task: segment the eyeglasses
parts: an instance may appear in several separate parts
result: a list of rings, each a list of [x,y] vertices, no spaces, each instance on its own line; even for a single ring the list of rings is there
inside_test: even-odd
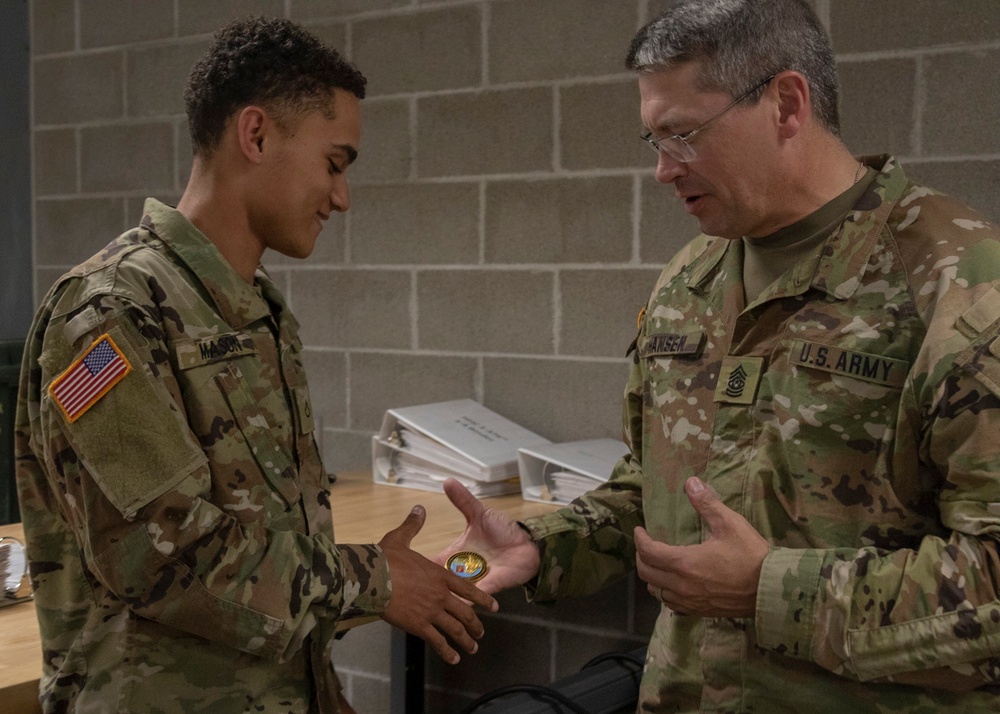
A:
[[[640,138],[649,144],[657,154],[662,151],[676,161],[686,163],[694,160],[697,156],[696,150],[689,142],[694,136],[702,131],[712,122],[720,117],[760,88],[768,84],[775,78],[776,74],[772,74],[742,93],[723,109],[695,128],[683,134],[677,134],[662,138],[655,137],[652,132],[648,131],[641,134]]]

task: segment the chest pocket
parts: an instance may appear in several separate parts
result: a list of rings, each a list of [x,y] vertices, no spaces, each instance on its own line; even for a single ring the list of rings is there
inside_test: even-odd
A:
[[[235,362],[230,362],[214,378],[227,403],[238,426],[261,472],[274,489],[289,506],[296,503],[301,495],[294,465],[274,437],[270,424],[262,413],[248,386],[241,370]]]

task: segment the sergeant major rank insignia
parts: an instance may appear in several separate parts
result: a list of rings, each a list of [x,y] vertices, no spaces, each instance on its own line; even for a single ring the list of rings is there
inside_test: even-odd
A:
[[[748,405],[754,402],[763,370],[763,357],[740,357],[728,356],[723,359],[714,395],[714,402],[721,402]]]
[[[747,374],[742,364],[738,364],[736,368],[730,373],[725,386],[725,395],[733,399],[737,399],[743,396],[746,386]]]

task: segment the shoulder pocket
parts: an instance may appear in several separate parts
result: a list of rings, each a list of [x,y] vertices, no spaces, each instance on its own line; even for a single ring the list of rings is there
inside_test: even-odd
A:
[[[121,324],[106,329],[108,334],[133,369],[71,421],[50,393],[46,397],[64,431],[85,465],[107,498],[127,519],[156,498],[173,488],[207,460],[195,442],[183,416],[164,385],[146,370],[151,358],[148,353],[137,349]]]

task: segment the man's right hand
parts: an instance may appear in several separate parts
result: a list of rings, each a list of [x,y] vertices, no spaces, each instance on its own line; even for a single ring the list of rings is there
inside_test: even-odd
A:
[[[458,551],[471,550],[481,555],[487,560],[488,568],[486,575],[476,583],[483,590],[492,593],[525,584],[537,574],[540,564],[540,553],[537,545],[526,531],[505,515],[484,505],[461,484],[457,480],[449,479],[444,482],[444,491],[453,504],[465,517],[467,525],[463,534],[432,560],[444,566],[450,555]]]
[[[410,541],[422,528],[426,515],[424,508],[417,505],[400,526],[386,534],[379,543],[388,560],[393,593],[382,616],[385,621],[425,640],[445,662],[455,664],[461,658],[448,642],[449,638],[467,652],[474,653],[479,649],[476,640],[482,637],[484,629],[469,602],[495,612],[498,606],[495,600],[488,594],[410,549]]]

